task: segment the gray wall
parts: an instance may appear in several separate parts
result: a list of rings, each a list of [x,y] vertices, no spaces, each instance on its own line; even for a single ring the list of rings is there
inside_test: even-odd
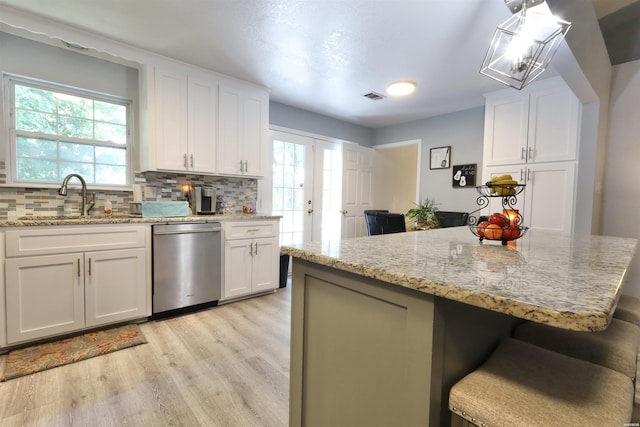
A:
[[[369,128],[345,122],[341,120],[271,101],[270,103],[269,122],[272,125],[280,126],[288,128],[357,143],[363,146],[371,146],[373,130]]]
[[[640,110],[640,60],[618,65],[613,68],[612,88],[610,108],[610,122],[606,155],[602,215],[602,234],[640,239],[640,189],[636,175],[640,161],[640,144],[638,144],[638,135],[640,128],[638,117]],[[633,263],[628,273],[628,277],[624,292],[640,297],[640,249],[638,249]]]
[[[118,64],[98,59],[79,53],[33,41],[5,33],[0,32],[0,71],[29,77],[118,96],[129,99],[133,101],[132,107],[134,114],[134,135],[137,135],[138,111],[138,70]],[[6,134],[2,134],[0,141],[0,159],[4,159],[6,139]],[[4,103],[0,103],[0,129],[8,129],[2,122],[5,116],[2,112]],[[0,80],[0,88],[4,89],[4,82]]]
[[[430,148],[446,146],[451,146],[451,165],[468,164],[477,164],[478,177],[475,184],[479,184],[480,174],[482,167],[482,158],[484,131],[484,106],[423,120],[382,128],[374,130],[372,146],[417,139],[422,139],[421,168],[419,175],[419,184],[421,201],[426,197],[434,198],[440,210],[470,212],[476,209],[476,200],[478,195],[474,187],[464,188],[452,188],[452,168],[431,170],[429,159]]]

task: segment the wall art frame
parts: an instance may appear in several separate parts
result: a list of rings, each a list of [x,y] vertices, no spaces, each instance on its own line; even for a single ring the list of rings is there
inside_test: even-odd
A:
[[[451,146],[444,146],[442,147],[436,147],[430,149],[430,169],[449,169],[451,166]]]

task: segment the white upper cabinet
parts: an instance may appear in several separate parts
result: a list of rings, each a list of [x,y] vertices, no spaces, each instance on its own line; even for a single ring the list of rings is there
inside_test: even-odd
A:
[[[194,77],[188,77],[188,145],[189,151],[188,170],[199,172],[216,172],[217,113],[218,109],[218,82],[207,79],[201,79]]]
[[[532,84],[522,92],[514,93],[511,89],[486,95],[484,158],[485,166],[576,160],[581,104],[567,85],[559,77]]]
[[[216,136],[217,100],[218,82],[213,75],[190,74],[165,67],[156,66],[154,75],[155,109],[154,123],[155,127],[155,166],[150,169],[194,172],[215,174]],[[149,161],[149,166],[154,163]]]
[[[221,84],[219,91],[219,112],[218,165],[217,170],[219,174],[261,177],[265,175],[270,163],[270,159],[267,134],[268,130],[268,92],[247,87],[243,88],[238,86]]]
[[[517,207],[523,215],[524,225],[532,228],[571,233],[573,227],[578,140],[581,117],[581,103],[561,78],[554,78],[532,84],[520,93],[511,89],[488,94],[485,113],[485,132],[483,166],[483,182],[494,176],[508,174],[526,187],[517,199]],[[491,199],[487,212],[501,211],[500,198]]]

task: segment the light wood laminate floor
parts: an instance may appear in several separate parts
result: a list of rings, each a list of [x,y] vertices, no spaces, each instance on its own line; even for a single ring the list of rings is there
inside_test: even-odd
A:
[[[0,383],[0,426],[40,426],[44,427],[67,426],[242,426],[284,426],[288,424],[290,312],[290,284],[274,293],[177,317],[140,324],[149,343],[24,377]]]

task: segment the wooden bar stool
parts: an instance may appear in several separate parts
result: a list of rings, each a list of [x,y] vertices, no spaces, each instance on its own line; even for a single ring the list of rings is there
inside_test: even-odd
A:
[[[618,319],[613,319],[606,331],[594,332],[583,332],[566,330],[533,322],[524,322],[513,331],[513,337],[549,350],[594,363],[613,369],[626,375],[633,380],[636,376],[638,349],[640,345],[640,327]]]
[[[622,295],[619,299],[617,307],[614,313],[613,317],[621,320],[636,324],[636,325],[640,326],[640,298],[632,296],[626,295]]]
[[[465,425],[458,416],[475,426],[608,426],[623,425],[630,422],[632,412],[634,389],[633,384],[628,376],[605,367],[561,354],[512,338],[507,338],[480,368],[466,376],[451,388],[449,398],[449,408],[453,414],[452,425]]]

